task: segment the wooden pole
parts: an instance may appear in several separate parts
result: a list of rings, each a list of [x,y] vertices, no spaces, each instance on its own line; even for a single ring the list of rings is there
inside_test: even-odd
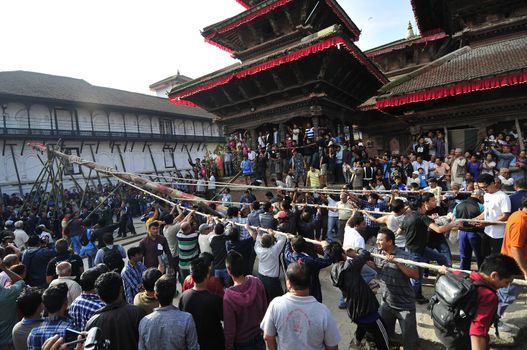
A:
[[[525,150],[525,146],[523,137],[520,125],[519,120],[518,118],[515,118],[515,124],[518,136],[520,148],[520,150],[524,151]]]

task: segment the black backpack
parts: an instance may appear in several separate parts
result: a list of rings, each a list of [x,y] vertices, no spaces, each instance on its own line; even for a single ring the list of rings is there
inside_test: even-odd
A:
[[[456,339],[468,336],[469,332],[470,324],[477,310],[477,287],[487,288],[495,292],[491,287],[487,286],[484,282],[472,280],[467,273],[458,274],[448,273],[438,277],[435,284],[435,293],[430,300],[429,308],[434,325],[438,331],[442,334]]]
[[[124,261],[116,245],[114,245],[111,249],[107,247],[102,248],[104,253],[103,258],[103,263],[108,267],[110,271],[114,271],[120,273],[124,267]]]

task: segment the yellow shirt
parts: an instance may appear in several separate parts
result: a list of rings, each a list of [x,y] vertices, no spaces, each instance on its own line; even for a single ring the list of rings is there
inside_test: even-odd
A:
[[[320,182],[319,178],[320,174],[320,170],[316,169],[313,171],[309,170],[307,173],[307,178],[309,179],[310,185],[313,188],[319,188],[320,186]]]

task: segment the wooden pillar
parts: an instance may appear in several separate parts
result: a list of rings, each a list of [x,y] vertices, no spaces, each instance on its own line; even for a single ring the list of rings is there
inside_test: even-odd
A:
[[[448,155],[450,151],[449,143],[448,130],[445,126],[444,128],[445,142],[445,155]]]
[[[525,150],[525,146],[523,137],[520,125],[518,118],[515,118],[515,124],[518,136],[520,148],[520,150],[524,151]]]
[[[279,125],[279,129],[278,129],[280,136],[281,141],[285,144],[286,138],[286,127],[284,123],[280,123]]]
[[[257,148],[257,137],[256,130],[255,128],[251,128],[250,131],[250,135],[251,139],[250,144],[252,150],[253,148],[253,150]]]
[[[20,176],[14,151],[13,144],[9,144],[12,157],[13,163],[17,178],[20,195],[23,196],[22,186]]]
[[[317,136],[319,136],[319,117],[315,116],[316,117],[312,117],[312,124],[314,131],[315,138]]]

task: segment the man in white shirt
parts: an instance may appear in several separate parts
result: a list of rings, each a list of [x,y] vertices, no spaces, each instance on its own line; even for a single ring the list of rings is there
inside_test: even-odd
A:
[[[72,272],[72,267],[70,263],[66,261],[61,261],[63,262],[58,263],[56,267],[56,273],[58,278],[54,280],[50,283],[49,287],[63,283],[67,285],[68,289],[67,297],[68,301],[68,308],[72,303],[82,292],[82,288],[78,283],[74,281],[75,276],[71,276]]]
[[[414,171],[418,171],[419,168],[423,168],[425,175],[427,175],[429,171],[429,164],[426,160],[425,162],[421,156],[417,156],[416,161],[413,161],[412,164]]]
[[[208,194],[209,198],[213,198],[215,194],[216,190],[216,179],[213,173],[212,172],[209,179],[208,190]]]
[[[511,213],[511,204],[510,199],[504,192],[500,190],[500,183],[496,181],[492,175],[488,174],[481,174],[478,178],[478,188],[483,190],[486,192],[484,196],[484,212],[475,218],[477,219],[489,221],[501,221],[506,222]],[[488,225],[479,223],[479,226],[485,226],[485,236],[483,240],[483,247],[482,252],[483,256],[489,255],[489,253],[500,253],[503,240],[505,225],[503,224],[492,224]]]
[[[254,249],[259,261],[258,268],[258,277],[262,282],[265,288],[268,304],[276,297],[283,295],[282,285],[279,277],[280,273],[280,265],[279,256],[285,246],[286,240],[285,236],[281,235],[276,236],[273,230],[267,228],[267,233],[257,236]],[[253,235],[253,230],[249,228],[249,232]],[[277,238],[275,243],[275,237]]]
[[[335,321],[332,316],[331,311],[324,305],[318,302],[314,297],[309,295],[310,274],[305,264],[292,263],[287,267],[286,278],[286,283],[289,293],[274,299],[270,304],[260,325],[264,333],[264,338],[268,349],[292,349],[315,350],[337,350],[341,338]]]
[[[26,247],[26,242],[28,241],[29,237],[23,228],[23,221],[17,221],[14,223],[15,229],[13,233],[14,235],[14,243],[20,250],[24,250]]]
[[[365,241],[360,232],[365,232],[367,226],[363,216],[355,214],[356,215],[351,216],[347,222],[344,232],[344,240],[342,245],[345,252],[349,249],[356,250],[360,248],[365,249]]]
[[[204,196],[206,187],[205,180],[203,177],[204,176],[199,175],[199,178],[196,184],[196,191],[198,196]]]

